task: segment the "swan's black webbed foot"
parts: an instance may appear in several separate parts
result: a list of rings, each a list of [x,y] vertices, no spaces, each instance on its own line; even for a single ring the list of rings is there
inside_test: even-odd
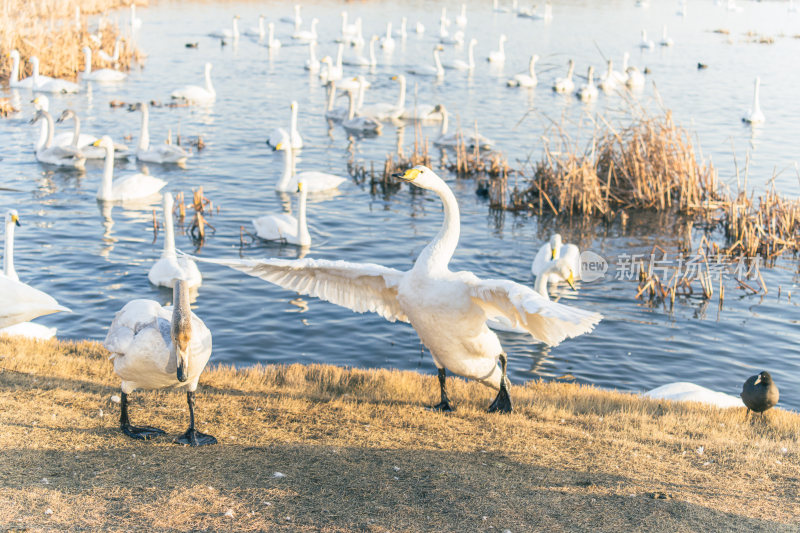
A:
[[[191,446],[200,446],[217,444],[217,439],[210,435],[202,433],[193,428],[189,428],[182,436],[176,438],[173,443]]]

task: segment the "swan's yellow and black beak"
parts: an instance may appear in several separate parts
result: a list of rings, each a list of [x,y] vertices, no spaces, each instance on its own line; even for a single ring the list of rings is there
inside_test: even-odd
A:
[[[101,145],[101,139],[97,139],[96,141],[92,143],[92,147],[93,146],[97,147]]]
[[[574,274],[572,270],[570,270],[568,277],[567,276],[566,281],[570,287],[574,290],[577,290],[575,285],[574,282]]]
[[[279,151],[284,149],[284,144],[281,142],[280,142],[274,147],[274,151]]]
[[[556,255],[557,251],[555,247],[554,247],[552,248],[551,249],[551,255],[553,260],[557,259],[556,258]]]
[[[302,182],[299,182],[297,186],[297,191],[298,193],[303,191],[304,186]]]
[[[417,178],[421,171],[415,168],[411,168],[403,173],[399,173],[393,174],[393,177],[406,181],[410,182]]]
[[[21,226],[18,215],[17,214],[13,214],[11,217],[11,221],[16,224],[17,227]]]

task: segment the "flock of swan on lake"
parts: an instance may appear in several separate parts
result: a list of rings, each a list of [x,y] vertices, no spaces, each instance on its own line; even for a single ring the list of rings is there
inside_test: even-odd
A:
[[[173,305],[165,307],[152,300],[138,299],[127,303],[114,317],[104,343],[122,383],[121,426],[126,435],[144,440],[164,433],[156,428],[132,425],[128,413],[128,395],[137,389],[185,387],[190,413],[190,429],[176,441],[188,445],[213,444],[216,440],[194,428],[194,395],[198,380],[211,355],[211,332],[189,308],[189,293],[202,285],[202,275],[196,261],[226,266],[303,295],[315,297],[360,313],[375,312],[387,320],[409,323],[429,350],[438,369],[440,402],[432,408],[445,412],[455,409],[446,390],[446,371],[478,381],[498,392],[488,411],[511,412],[513,406],[508,392],[507,359],[495,329],[522,333],[550,346],[593,330],[602,315],[550,301],[547,285],[564,282],[574,289],[581,278],[580,251],[556,234],[542,246],[532,262],[533,288],[505,279],[482,279],[470,272],[452,272],[448,266],[459,241],[460,219],[458,203],[448,184],[431,169],[419,165],[396,176],[404,182],[439,196],[445,216],[441,228],[407,272],[376,264],[306,258],[293,260],[191,257],[176,250],[172,217],[174,201],[170,192],[161,193],[168,182],[144,172],[114,176],[114,159],[123,157],[156,164],[185,164],[191,154],[175,144],[150,143],[148,103],[130,106],[141,118],[139,137],[134,149],[118,143],[105,134],[98,137],[80,131],[80,118],[68,108],[54,122],[47,93],[60,94],[80,91],[79,84],[40,76],[36,57],[29,58],[35,73],[22,81],[18,79],[20,56],[12,51],[11,87],[31,90],[35,113],[32,122],[42,124],[34,149],[36,160],[51,166],[84,169],[86,159],[104,159],[97,202],[125,204],[161,196],[165,232],[162,256],[153,262],[146,275],[153,285],[173,288]],[[469,15],[463,6],[453,25],[443,8],[431,65],[417,65],[392,77],[398,88],[396,101],[364,103],[368,83],[363,75],[344,76],[344,65],[358,69],[375,65],[374,45],[389,50],[409,32],[405,17],[395,30],[388,22],[385,33],[365,41],[360,18],[351,23],[343,12],[336,61],[329,56],[316,60],[317,18],[304,29],[300,5],[281,22],[292,24],[291,40],[308,44],[309,58],[304,68],[317,73],[330,92],[325,118],[340,122],[348,132],[365,133],[379,131],[383,122],[402,120],[441,122],[441,132],[433,143],[446,149],[459,144],[489,148],[493,142],[475,132],[448,133],[448,114],[444,104],[406,106],[406,76],[442,78],[446,69],[473,71],[477,39],[469,39],[466,59],[442,63],[440,57],[445,45],[463,43]],[[311,169],[296,169],[296,155],[304,146],[297,124],[298,104],[292,101],[287,109],[288,129],[278,128],[266,139],[272,149],[283,154],[283,169],[275,191],[297,193],[297,215],[271,212],[254,218],[251,223],[260,239],[281,241],[307,249],[312,244],[307,222],[307,195],[334,191],[347,180],[343,177]],[[56,330],[29,322],[39,316],[68,310],[51,296],[22,282],[13,267],[14,231],[22,224],[18,212],[12,209],[6,215],[3,267],[0,285],[0,333],[38,338],[52,338]],[[570,59],[566,76],[555,80],[552,89],[587,101],[597,99],[598,89],[635,88],[645,84],[642,76],[624,54],[621,71],[614,70],[611,59],[595,87],[593,66],[588,68],[586,84],[576,88],[572,79],[575,63]],[[270,47],[280,46],[273,23],[260,16],[258,26],[240,32],[238,15],[230,27],[211,33],[216,38],[237,40],[241,34],[252,36]],[[204,84],[176,88],[170,95],[191,105],[211,105],[217,96],[211,80],[212,65],[204,65]],[[106,82],[123,82],[126,74],[110,69],[92,70],[92,50],[86,47],[83,79]],[[536,87],[536,55],[532,55],[528,70],[507,80],[510,87]],[[344,61],[344,47],[370,45],[370,54]],[[505,62],[504,34],[486,60],[495,64]],[[549,2],[543,12],[506,10],[521,17],[552,19]],[[349,102],[346,109],[334,107],[336,90],[346,90]],[[55,124],[72,121],[72,131],[55,134]],[[758,80],[751,122],[758,122]],[[417,22],[412,31],[425,33],[424,25]],[[505,10],[494,1],[495,12]]]

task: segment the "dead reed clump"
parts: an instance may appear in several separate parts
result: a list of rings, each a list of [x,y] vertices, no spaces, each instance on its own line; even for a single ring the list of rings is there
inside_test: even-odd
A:
[[[464,140],[463,136],[459,136],[456,148],[456,160],[444,166],[459,177],[488,176],[494,178],[507,178],[511,170],[505,157],[502,153],[490,150],[481,150],[480,146],[476,143],[471,151],[469,150]]]
[[[40,61],[40,74],[65,79],[74,79],[84,67],[83,47],[88,46],[93,50],[92,58],[93,68],[107,68],[112,65],[104,61],[97,52],[101,50],[112,56],[116,44],[119,43],[119,56],[113,63],[114,67],[123,70],[129,69],[132,63],[143,60],[143,55],[123,34],[119,26],[103,16],[94,31],[89,28],[87,14],[99,13],[131,4],[122,0],[41,0],[29,2],[22,0],[7,0],[0,12],[0,55],[3,59],[0,69],[0,80],[8,80],[11,72],[11,63],[8,59],[12,50],[17,50],[21,57],[19,77],[23,78],[32,75],[29,57],[36,56]]]
[[[186,233],[191,239],[197,249],[201,248],[205,242],[207,227],[213,232],[217,230],[207,221],[207,217],[214,215],[215,207],[212,201],[204,195],[203,187],[193,190],[192,203],[188,206],[194,210],[191,223],[188,228],[185,228],[185,223],[187,212],[187,206],[184,193],[180,192],[176,194],[173,210],[173,215],[177,215],[177,220],[179,227],[183,228]],[[216,209],[217,214],[221,211],[217,204]]]
[[[772,186],[765,194],[757,198],[749,197],[744,193],[722,205],[724,214],[721,221],[731,252],[737,251],[749,257],[760,256],[769,262],[786,252],[797,253],[800,249],[800,200],[781,197]]]

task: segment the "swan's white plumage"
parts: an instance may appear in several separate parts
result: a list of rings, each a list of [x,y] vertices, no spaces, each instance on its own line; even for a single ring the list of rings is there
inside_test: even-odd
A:
[[[170,328],[173,309],[151,300],[138,299],[128,303],[115,315],[103,344],[112,353],[111,358],[115,372],[122,380],[122,390],[128,395],[136,389],[151,389],[171,387],[185,387],[192,391],[196,389],[198,380],[210,357],[212,346],[211,332],[195,314],[191,313],[191,336],[189,345],[190,355],[187,381],[181,383],[177,378],[177,360],[172,353],[171,346]]]
[[[298,185],[298,218],[286,213],[264,215],[253,220],[252,223],[258,236],[264,240],[279,241],[299,246],[310,246],[311,240],[307,225],[306,215],[308,190],[304,186],[302,180]]]
[[[550,241],[542,246],[537,253],[532,263],[531,270],[533,276],[538,277],[555,264],[559,259],[566,259],[569,266],[573,271],[574,280],[581,280],[580,252],[579,248],[573,244],[563,244],[560,234],[555,233],[551,238]]]
[[[336,188],[347,180],[345,178],[327,173],[315,171],[305,171],[297,173],[294,172],[294,153],[289,143],[279,143],[274,150],[284,152],[284,167],[281,177],[276,185],[276,190],[282,192],[295,192],[298,187],[298,183],[302,181],[307,191],[311,193],[327,191]]]
[[[40,316],[64,311],[71,312],[68,308],[62,306],[51,296],[24,283],[9,278],[4,275],[0,275],[0,328],[6,327],[31,320]]]
[[[116,82],[125,80],[127,76],[125,73],[112,69],[105,68],[105,69],[92,70],[92,50],[87,46],[83,48],[85,56],[85,65],[83,73],[81,75],[82,79],[86,80],[104,82]]]
[[[149,175],[140,173],[130,174],[115,180],[113,179],[114,163],[114,145],[110,137],[104,136],[94,144],[105,148],[106,152],[102,182],[97,194],[97,199],[103,201],[113,201],[124,202],[144,198],[155,195],[166,185],[166,181]]]
[[[589,332],[602,317],[598,314],[571,308],[552,302],[529,288],[507,280],[482,280],[470,272],[451,272],[447,266],[458,243],[460,228],[457,201],[447,184],[427,167],[417,166],[404,173],[404,179],[417,186],[435,191],[444,204],[445,220],[439,233],[420,254],[411,270],[404,272],[378,265],[307,259],[293,260],[197,259],[228,266],[302,294],[317,297],[358,312],[374,312],[390,321],[410,322],[432,353],[436,366],[499,389],[502,375],[497,362],[502,350],[498,337],[485,325],[488,317],[503,317],[514,326],[521,326],[535,338],[548,344],[557,344],[566,338]]]
[[[142,113],[141,120],[140,136],[136,151],[136,156],[138,160],[146,162],[165,164],[181,164],[185,163],[190,154],[181,147],[177,145],[164,143],[153,145],[150,144],[149,130],[149,104],[145,102],[143,103],[137,103],[133,106],[133,110],[138,110]]]
[[[25,322],[4,328],[0,328],[0,337],[4,336],[15,337],[20,337],[33,340],[46,340],[54,338],[57,333],[57,328],[53,327],[49,327],[39,324],[31,322]]]
[[[216,97],[216,93],[211,81],[210,73],[212,69],[212,63],[206,63],[204,69],[205,83],[204,87],[193,85],[186,86],[171,93],[171,98],[176,99],[184,100],[189,103],[194,104],[208,104],[214,101]]]
[[[666,384],[646,392],[642,394],[647,398],[676,401],[685,401],[698,402],[722,408],[741,407],[744,405],[740,397],[735,396],[720,392],[714,391],[696,384],[688,382],[677,382]]]

